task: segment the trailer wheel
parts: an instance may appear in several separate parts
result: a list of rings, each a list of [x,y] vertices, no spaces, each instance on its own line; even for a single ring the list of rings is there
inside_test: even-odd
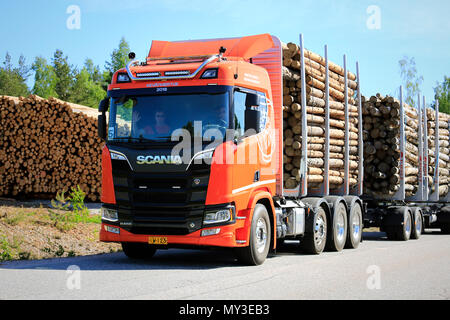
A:
[[[305,234],[300,242],[300,246],[301,250],[307,253],[314,254],[320,254],[324,250],[327,238],[327,216],[325,211],[323,207],[317,208],[315,213],[313,212],[306,220],[305,230]]]
[[[412,209],[412,227],[410,239],[419,239],[421,235],[423,230],[423,226],[422,213],[420,208],[416,207]]]
[[[450,234],[450,223],[446,223],[444,225],[443,223],[440,227],[442,235],[443,234]]]
[[[386,233],[389,240],[408,241],[410,238],[413,224],[410,209],[407,207],[400,207],[395,209],[393,213],[401,216],[401,222],[394,225],[390,225],[385,228]]]
[[[348,220],[348,233],[345,248],[356,249],[361,241],[363,225],[362,214],[362,210],[361,205],[356,201],[351,208],[349,213]]]
[[[121,243],[123,251],[128,258],[133,259],[148,259],[152,257],[155,253],[157,249],[153,246],[150,245],[146,243],[139,243],[123,242]]]
[[[267,257],[269,251],[271,239],[271,226],[269,216],[266,207],[261,204],[256,204],[254,211],[251,225],[249,246],[235,249],[236,256],[241,263],[248,265],[261,265]]]
[[[335,208],[333,208],[334,213],[333,216],[331,226],[328,230],[327,241],[326,246],[327,250],[332,251],[342,251],[345,245],[347,236],[347,225],[348,227],[347,218],[347,212],[345,204],[340,201]]]

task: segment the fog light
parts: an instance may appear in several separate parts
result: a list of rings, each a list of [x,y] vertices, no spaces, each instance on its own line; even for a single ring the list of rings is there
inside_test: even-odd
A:
[[[118,220],[118,214],[116,210],[112,210],[104,208],[101,208],[102,218],[104,220],[112,222],[117,222]]]
[[[206,236],[215,235],[219,233],[220,233],[220,228],[216,228],[212,229],[210,229],[202,230],[201,235],[202,236]]]
[[[107,226],[105,226],[105,230],[108,232],[114,233],[116,234],[120,234],[120,229],[115,227]]]

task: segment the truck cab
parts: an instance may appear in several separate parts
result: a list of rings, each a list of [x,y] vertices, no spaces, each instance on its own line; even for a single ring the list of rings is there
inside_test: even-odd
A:
[[[132,258],[149,257],[159,248],[194,246],[235,247],[240,260],[252,264],[261,264],[270,248],[276,245],[276,218],[273,198],[281,184],[282,127],[280,58],[281,54],[279,40],[269,34],[239,38],[173,42],[153,41],[148,57],[142,62],[134,60],[124,68],[116,72],[108,89],[108,98],[100,103],[99,133],[105,140],[102,155],[102,225],[100,241],[121,242],[125,253]],[[277,91],[274,102],[273,90]],[[276,68],[269,69],[272,62]]]

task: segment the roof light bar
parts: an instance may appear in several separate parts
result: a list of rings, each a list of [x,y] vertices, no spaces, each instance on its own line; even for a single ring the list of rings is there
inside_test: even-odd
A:
[[[167,76],[181,76],[190,75],[190,71],[186,70],[182,70],[184,71],[167,71],[164,73],[166,77]]]
[[[159,77],[161,75],[160,72],[149,72],[147,73],[137,73],[136,76],[139,77]]]

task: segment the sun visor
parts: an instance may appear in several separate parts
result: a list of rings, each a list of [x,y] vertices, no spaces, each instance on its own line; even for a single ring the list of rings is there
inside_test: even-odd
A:
[[[149,54],[148,58],[162,58],[169,57],[192,56],[197,56],[218,54],[220,47],[224,46],[227,50],[223,57],[241,57],[246,60],[255,56],[275,46],[274,45],[271,35],[267,34],[262,34],[260,35],[250,36],[238,38],[216,39],[182,41],[173,42],[163,41],[152,41],[152,45]]]

